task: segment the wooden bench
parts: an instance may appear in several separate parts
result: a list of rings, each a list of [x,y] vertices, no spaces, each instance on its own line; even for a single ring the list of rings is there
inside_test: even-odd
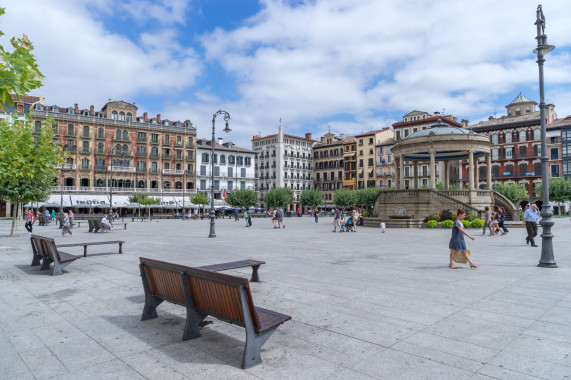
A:
[[[252,267],[252,276],[250,281],[255,282],[259,282],[258,270],[261,265],[266,263],[262,261],[250,260],[244,260],[224,263],[204,266],[196,267],[196,269],[205,270],[211,272],[215,272],[234,269],[246,267]]]
[[[33,257],[31,266],[36,266],[41,264],[41,270],[49,270],[52,262],[54,263],[54,267],[52,275],[59,275],[63,274],[62,270],[64,267],[82,256],[73,255],[61,251],[57,248],[74,247],[84,246],[83,258],[87,256],[87,246],[115,244],[119,244],[119,248],[118,252],[108,252],[91,254],[90,256],[113,254],[115,253],[122,254],[122,246],[126,241],[119,241],[91,242],[64,244],[56,245],[53,239],[36,235],[32,235],[30,239],[32,247]]]
[[[289,316],[254,306],[249,284],[247,279],[155,260],[140,258],[140,269],[145,295],[145,303],[141,319],[146,320],[158,317],[156,309],[164,300],[185,307],[187,311],[183,340],[200,337],[200,327],[206,317],[210,315],[222,321],[244,327],[246,331],[246,340],[242,363],[242,368],[246,369],[262,362],[260,350],[264,343],[277,329],[281,324],[291,319]]]
[[[95,220],[89,219],[88,222],[89,229],[88,232],[104,232],[105,230],[102,225],[100,220]],[[125,230],[128,223],[124,222],[115,222],[112,224],[114,228],[117,225],[123,225]]]

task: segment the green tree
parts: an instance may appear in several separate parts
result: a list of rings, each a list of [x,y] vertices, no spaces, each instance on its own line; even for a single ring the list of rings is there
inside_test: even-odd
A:
[[[355,191],[356,203],[360,204],[364,206],[369,206],[373,205],[379,192],[380,192],[380,188],[372,187],[370,188],[366,188]]]
[[[128,197],[128,201],[131,203],[137,203],[138,205],[139,218],[140,216],[141,218],[141,204],[140,200],[148,197],[146,194],[142,193],[133,193]]]
[[[314,189],[308,189],[302,191],[300,195],[300,202],[302,206],[310,206],[315,207],[320,205],[324,203],[324,193],[318,190]]]
[[[521,201],[530,197],[526,188],[523,184],[515,183],[517,184],[504,183],[494,184],[494,191],[498,192],[506,197],[513,203],[516,205]]]
[[[247,189],[239,189],[230,192],[226,194],[226,202],[230,205],[234,207],[250,208],[256,205],[258,201],[258,196],[256,191]]]
[[[293,191],[289,188],[285,187],[275,188],[268,191],[265,196],[265,202],[268,208],[276,207],[280,207],[282,208],[293,203],[294,199],[294,195]]]
[[[571,179],[561,178],[553,178],[549,180],[549,195],[550,201],[555,201],[558,205],[558,214],[561,215],[561,207],[560,203],[565,202],[571,199]],[[537,196],[541,196],[543,192],[542,183],[537,183],[534,188],[534,191]]]
[[[208,205],[210,201],[208,195],[204,193],[196,193],[198,194],[191,195],[189,198],[192,204],[198,205],[202,205],[202,212],[204,215],[204,205]]]
[[[15,94],[18,101],[22,95],[26,95],[28,92],[41,86],[43,77],[39,69],[34,56],[32,53],[33,45],[25,34],[20,38],[11,37],[10,42],[13,48],[12,52],[7,51],[4,47],[0,45],[0,109],[6,109],[6,105],[14,105],[11,94]],[[5,8],[0,8],[0,17],[5,13]],[[0,30],[0,36],[5,35]]]
[[[354,192],[350,190],[342,188],[343,189],[339,189],[334,192],[334,198],[333,200],[335,205],[342,207],[351,207],[355,205],[356,203],[356,197]]]
[[[63,160],[60,148],[53,139],[53,131],[51,127],[51,120],[44,121],[38,132],[34,131],[31,117],[27,115],[20,115],[14,114],[0,121],[0,199],[8,200],[14,204],[14,209],[19,210],[22,204],[28,202],[45,200],[50,194],[54,179],[57,175],[57,170]],[[10,236],[14,236],[16,224],[17,211],[13,216]]]
[[[161,202],[161,199],[157,197],[150,197],[146,194],[141,194],[138,198],[138,202],[140,205],[147,206],[148,208],[148,219],[149,221],[151,217],[150,206],[153,205],[157,204]]]

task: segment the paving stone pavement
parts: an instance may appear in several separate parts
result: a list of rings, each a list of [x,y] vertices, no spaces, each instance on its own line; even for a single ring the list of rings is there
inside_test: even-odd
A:
[[[286,229],[273,229],[269,219],[254,219],[252,228],[228,219],[216,221],[217,239],[208,239],[209,221],[167,220],[129,223],[128,229],[101,234],[87,233],[87,226],[73,229],[73,236],[60,237],[56,226],[35,227],[35,233],[56,238],[56,243],[125,239],[124,254],[81,258],[65,268],[64,275],[52,277],[49,272],[30,266],[32,255],[28,235],[22,226],[17,237],[8,238],[9,221],[0,221],[0,241],[5,248],[0,253],[0,379],[349,379],[571,379],[571,223],[568,218],[556,219],[554,247],[558,269],[539,268],[540,248],[526,247],[524,229],[514,227],[507,236],[481,237],[480,231],[470,230],[477,240],[467,242],[479,269],[448,270],[448,244],[450,229],[389,229],[382,235],[379,229],[361,228],[355,233],[331,233],[331,218],[321,218],[317,225],[310,217],[286,218]],[[283,324],[262,348],[262,364],[244,371],[240,367],[245,338],[244,329],[214,320],[197,339],[181,342],[185,313],[182,307],[163,303],[158,309],[159,319],[140,321],[144,299],[137,258],[141,256],[195,266],[252,258],[268,262],[259,269],[262,282],[251,284],[255,305],[291,315],[293,320]],[[227,273],[247,277],[252,271],[248,268]]]

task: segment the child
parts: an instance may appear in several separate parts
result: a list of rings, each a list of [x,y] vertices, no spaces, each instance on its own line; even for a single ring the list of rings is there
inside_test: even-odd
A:
[[[385,224],[384,220],[381,220],[380,226],[382,234],[383,233],[385,233],[386,224]]]

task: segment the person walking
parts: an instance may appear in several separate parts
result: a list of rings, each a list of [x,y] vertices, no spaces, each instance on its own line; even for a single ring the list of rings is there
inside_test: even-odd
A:
[[[61,236],[63,237],[67,231],[71,236],[72,234],[70,227],[70,221],[67,213],[65,213],[63,214],[62,227],[62,232]]]
[[[466,232],[463,227],[462,221],[466,216],[466,211],[462,209],[457,209],[457,217],[454,223],[452,231],[452,235],[451,239],[449,243],[450,255],[449,267],[452,269],[458,269],[453,263],[456,251],[460,251],[463,253],[465,260],[469,263],[471,268],[478,268],[479,266],[473,263],[470,258],[470,254],[466,248],[466,244],[464,240],[464,235],[465,235],[472,240],[476,240]]]
[[[503,230],[502,235],[508,234],[507,233],[510,231],[505,227],[504,223],[505,219],[505,209],[504,207],[500,207],[499,210],[500,216],[499,227]]]
[[[386,225],[385,221],[383,220],[382,219],[380,223],[381,233],[385,233]]]
[[[487,205],[485,208],[484,223],[482,235],[485,235],[486,231],[486,228],[488,228],[490,232],[490,236],[493,236],[493,232],[491,224],[492,222],[492,214],[489,207]]]
[[[26,215],[26,220],[25,227],[30,235],[31,233],[32,235],[32,227],[35,221],[35,218],[32,211],[31,210],[27,210]]]
[[[356,207],[354,206],[352,210],[351,217],[353,224],[353,228],[356,233],[357,230],[357,224],[359,217],[359,213]]]
[[[281,206],[278,210],[278,228],[280,228],[280,226],[285,229],[284,216],[284,211],[282,207]],[[299,209],[298,210],[299,212]]]
[[[51,219],[54,220],[56,219],[56,213],[54,208],[51,213]]]
[[[245,227],[249,227],[249,219],[250,215],[247,209],[245,209],[243,215],[243,216],[245,223]]]
[[[74,222],[74,214],[72,210],[69,210],[68,215],[70,222],[70,228],[73,228]]]
[[[341,230],[340,223],[341,215],[341,211],[337,208],[339,207],[335,206],[334,213],[334,219],[333,224],[334,230],[331,232],[337,232],[337,231],[338,226],[341,233]]]
[[[537,221],[539,220],[540,216],[538,208],[536,204],[532,204],[524,213],[522,226],[525,226],[527,233],[526,242],[528,246],[531,242],[531,247],[539,247],[535,243],[534,239],[537,235],[538,231],[537,226]]]
[[[239,211],[237,207],[234,211],[235,219],[235,221],[238,221],[239,219]]]
[[[315,219],[315,223],[318,223],[319,215],[319,211],[316,207],[313,211],[314,219]]]

